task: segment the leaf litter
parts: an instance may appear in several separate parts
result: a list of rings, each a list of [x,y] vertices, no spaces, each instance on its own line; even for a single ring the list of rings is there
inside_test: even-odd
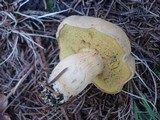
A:
[[[108,1],[104,0],[75,0],[71,1],[61,0],[55,0],[53,7],[54,12],[48,12],[35,9],[23,9],[26,4],[28,4],[29,0],[14,0],[11,2],[0,1],[0,93],[7,95],[8,104],[4,104],[4,108],[0,107],[2,112],[0,117],[6,114],[12,119],[17,120],[75,120],[108,120],[106,119],[118,120],[135,119],[133,107],[135,102],[140,108],[144,108],[138,103],[145,98],[151,106],[152,110],[156,113],[160,112],[160,75],[159,65],[160,59],[160,46],[159,42],[160,30],[160,2],[155,0],[151,1],[147,0],[131,0],[127,1],[119,0],[112,0]],[[56,105],[52,107],[45,105],[41,100],[39,95],[40,83],[44,83],[47,79],[52,69],[56,66],[59,61],[58,54],[59,56],[59,50],[55,35],[58,26],[63,19],[68,16],[73,14],[80,15],[86,15],[98,17],[114,23],[122,27],[130,39],[132,47],[132,53],[136,60],[136,73],[133,79],[125,85],[123,89],[120,93],[113,95],[106,94],[100,91],[95,86],[90,85],[80,94],[75,98],[63,105],[59,106]]]

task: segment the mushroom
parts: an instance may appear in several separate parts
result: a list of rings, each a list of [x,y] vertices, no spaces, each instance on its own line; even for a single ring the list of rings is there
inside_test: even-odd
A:
[[[51,92],[50,90],[45,94],[50,97],[44,100],[47,101],[51,104],[54,102],[60,104],[61,104],[67,101],[72,97],[77,95],[85,89],[87,85],[91,83],[95,85],[99,89],[104,92],[110,94],[115,94],[121,91],[124,84],[132,78],[135,72],[135,61],[131,54],[131,47],[130,42],[127,36],[123,30],[119,27],[114,24],[99,18],[92,17],[86,16],[78,16],[74,15],[66,18],[63,21],[59,26],[57,31],[56,36],[58,40],[60,49],[60,60],[59,64],[55,67],[50,76],[48,80],[48,84],[52,90]]]

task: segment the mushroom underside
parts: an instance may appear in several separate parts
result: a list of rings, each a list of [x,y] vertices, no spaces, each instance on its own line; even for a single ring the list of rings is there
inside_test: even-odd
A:
[[[92,81],[94,85],[95,85],[101,90],[107,93],[111,93],[113,94],[119,92],[124,84],[125,83],[131,78],[132,74],[133,74],[131,69],[126,61],[129,61],[126,59],[130,59],[130,61],[134,62],[134,60],[132,56],[125,53],[125,52],[117,42],[116,40],[109,36],[101,32],[100,32],[93,28],[81,28],[73,26],[68,25],[64,25],[61,29],[59,33],[58,42],[59,40],[60,54],[60,60],[62,60],[67,57],[73,54],[77,53],[82,49],[87,48],[95,50],[100,54],[104,61],[105,65],[106,66],[101,74],[95,77]]]

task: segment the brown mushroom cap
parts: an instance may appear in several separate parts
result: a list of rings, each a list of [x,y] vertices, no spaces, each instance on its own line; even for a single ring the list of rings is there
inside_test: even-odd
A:
[[[61,60],[73,54],[78,53],[81,49],[86,48],[93,49],[99,52],[99,53],[103,59],[105,64],[105,67],[102,73],[95,78],[92,82],[96,86],[101,90],[107,93],[114,94],[120,91],[125,83],[133,77],[135,70],[135,62],[134,58],[130,55],[131,51],[130,41],[122,29],[114,24],[111,23],[106,21],[99,18],[90,17],[86,16],[70,16],[65,19],[59,26],[57,31],[56,36],[58,39],[60,50],[60,60]]]

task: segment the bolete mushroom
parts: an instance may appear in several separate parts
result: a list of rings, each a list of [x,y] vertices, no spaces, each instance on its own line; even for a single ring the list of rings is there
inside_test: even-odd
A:
[[[63,103],[67,101],[72,97],[78,95],[88,84],[93,83],[97,88],[106,93],[113,94],[118,93],[122,89],[123,85],[133,77],[135,70],[135,61],[131,54],[131,47],[130,42],[127,36],[123,30],[119,27],[112,23],[106,21],[99,18],[84,16],[78,16],[74,15],[66,18],[59,26],[56,35],[59,43],[60,53],[60,63],[55,67],[50,76],[47,84],[51,87],[52,91],[49,91],[45,94],[48,95],[50,99],[44,99],[50,103],[54,102],[57,103]]]

